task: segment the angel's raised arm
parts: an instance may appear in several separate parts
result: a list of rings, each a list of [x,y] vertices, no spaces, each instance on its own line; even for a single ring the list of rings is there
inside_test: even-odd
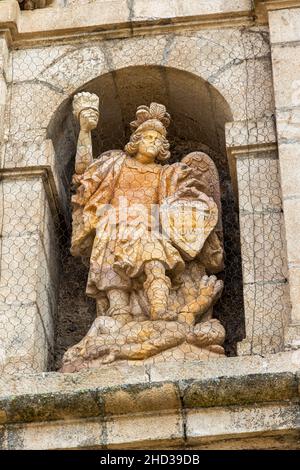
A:
[[[73,100],[73,112],[75,116],[79,121],[80,129],[77,145],[77,150],[75,162],[75,171],[76,175],[82,175],[93,161],[92,147],[91,130],[97,127],[99,116],[99,99],[97,95],[86,92],[76,94]]]

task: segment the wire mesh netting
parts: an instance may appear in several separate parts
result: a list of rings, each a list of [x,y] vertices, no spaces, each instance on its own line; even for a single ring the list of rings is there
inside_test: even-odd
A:
[[[264,27],[254,27],[160,35],[109,41],[73,43],[16,50],[12,52],[12,67],[7,110],[8,139],[4,157],[5,177],[2,182],[1,283],[0,339],[3,365],[8,372],[35,370],[57,370],[61,368],[63,355],[72,347],[73,370],[116,361],[139,361],[200,360],[225,354],[235,356],[237,345],[245,336],[240,236],[243,242],[245,297],[247,308],[253,309],[252,322],[258,317],[260,324],[274,350],[280,349],[282,340],[285,269],[280,253],[284,250],[282,233],[281,202],[277,160],[271,151],[259,157],[249,153],[239,165],[240,221],[236,184],[228,163],[225,141],[225,123],[248,120],[247,127],[236,128],[230,137],[233,145],[252,143],[252,122],[273,114],[273,101],[268,33]],[[144,227],[137,237],[112,239],[102,243],[98,232],[87,214],[92,211],[98,222],[103,219],[96,214],[103,201],[116,207],[115,201],[118,196],[127,197],[129,206],[135,203],[162,205],[161,195],[172,197],[182,190],[180,180],[187,166],[177,165],[191,152],[205,152],[216,166],[220,181],[211,180],[220,193],[222,219],[211,234],[218,232],[218,243],[209,238],[205,253],[189,258],[175,241],[156,235],[155,241],[148,240],[149,230]],[[131,136],[130,122],[134,121],[137,106],[162,103],[172,117],[167,135],[171,158],[146,164],[136,160],[140,140],[136,146],[136,152],[101,154],[116,149],[123,151]],[[100,98],[100,113],[98,125],[92,132],[94,170],[74,181],[79,123],[72,110],[73,96],[82,91],[94,94]],[[214,192],[200,178],[208,169],[201,161],[181,199],[188,201],[194,189],[194,200],[204,194],[219,204]],[[84,240],[71,256],[72,208]],[[217,269],[209,263],[224,247],[224,266]],[[215,278],[206,277],[215,275],[224,282],[224,289],[219,300]],[[268,126],[262,126],[257,141],[268,140]],[[160,132],[153,126],[148,131],[157,132],[154,147],[162,145]],[[187,304],[192,310],[193,321],[182,319],[182,312],[188,313]],[[177,184],[168,174],[174,169],[179,172]],[[172,187],[172,194],[163,188],[163,184]],[[88,341],[83,339],[93,324]],[[104,236],[111,233],[106,225]]]

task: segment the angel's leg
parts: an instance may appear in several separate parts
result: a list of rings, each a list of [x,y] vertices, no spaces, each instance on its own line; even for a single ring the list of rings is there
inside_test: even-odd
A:
[[[156,320],[162,318],[166,312],[168,304],[168,300],[170,288],[170,279],[166,276],[165,272],[165,268],[163,264],[157,260],[153,260],[155,261],[150,261],[145,264],[144,271],[146,276],[146,280],[144,284],[144,288],[149,300],[150,306],[150,316],[152,320]]]
[[[126,315],[130,315],[130,305],[129,307],[130,301],[129,292],[122,289],[112,288],[107,291],[107,295],[109,302],[110,306],[106,313],[109,316]]]

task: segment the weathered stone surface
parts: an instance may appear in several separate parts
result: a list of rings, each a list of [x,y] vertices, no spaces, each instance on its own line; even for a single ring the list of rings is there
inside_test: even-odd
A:
[[[275,374],[261,375],[252,374],[247,376],[234,377],[221,377],[211,380],[191,384],[183,395],[183,402],[187,408],[192,408],[224,405],[245,404],[262,401],[262,389],[264,389],[263,398],[263,402],[271,402],[280,396],[284,400],[290,400],[297,396],[298,382],[294,373],[276,373]]]
[[[187,411],[187,442],[190,444],[201,442],[201,438],[209,438],[210,440],[217,436],[217,439],[235,438],[237,436],[245,434],[249,437],[254,434],[266,433],[271,435],[274,433],[289,431],[298,426],[299,416],[299,405],[287,405],[275,406],[270,405],[255,407],[233,407],[230,411],[218,408],[196,411]]]
[[[4,201],[2,221],[3,225],[1,242],[2,264],[0,283],[0,307],[1,325],[0,329],[1,351],[4,350],[4,357],[1,363],[7,373],[14,371],[46,370],[53,354],[54,332],[54,320],[57,284],[57,248],[55,244],[55,233],[48,203],[45,197],[43,182],[40,178],[27,178],[21,179],[4,179],[2,183],[2,189],[4,196]]]
[[[166,1],[159,5],[158,6],[154,0],[135,0],[134,13],[137,19],[149,18],[153,18],[153,14],[155,11],[155,17],[160,18],[169,17],[172,10],[173,15],[183,16],[194,15],[200,12],[203,14],[211,14],[216,13],[221,10],[223,13],[232,9],[236,9],[236,11],[245,11],[249,7],[249,3],[247,0],[243,0],[236,3],[231,0],[225,5],[223,0],[214,0],[208,4],[205,0],[192,0],[187,3],[183,2],[180,0],[174,2]]]
[[[28,80],[33,80],[47,72],[48,68],[59,59],[59,57],[75,50],[76,50],[76,46],[71,44],[63,46],[54,44],[50,47],[41,47],[25,49],[16,50],[12,52],[14,65],[13,70],[13,81],[18,82]]]
[[[49,356],[48,351],[49,340],[51,340],[51,329],[53,332],[53,325],[48,326],[48,332],[49,338],[45,337],[44,324],[44,320],[49,322],[49,318],[42,318],[41,313],[37,306],[37,303],[26,304],[17,302],[11,305],[1,302],[0,305],[0,330],[1,370],[8,374],[19,372],[29,373],[33,371],[45,370],[48,365]]]
[[[8,82],[8,70],[9,66],[10,52],[8,48],[7,42],[5,37],[0,37],[0,75],[4,75],[3,76]]]
[[[252,12],[252,3],[248,0],[230,1],[225,3],[223,0],[213,0],[208,4],[204,1],[198,2],[194,0],[186,4],[180,0],[175,0],[175,2],[164,2],[158,5],[154,0],[138,0],[132,9],[125,0],[118,0],[109,3],[95,0],[92,4],[93,14],[91,18],[89,2],[81,4],[71,3],[64,8],[54,7],[41,10],[36,10],[29,15],[22,15],[17,19],[17,11],[14,11],[13,19],[18,25],[19,31],[29,35],[38,32],[47,32],[73,29],[75,28],[83,30],[88,29],[97,25],[101,25],[103,29],[110,29],[112,24],[116,29],[120,29],[129,23],[133,26],[140,22],[154,24],[159,24],[162,19],[169,24],[179,22],[183,19],[188,18],[195,18],[205,16],[214,20],[216,15],[220,14],[228,19],[236,15],[238,18],[243,13],[248,17]],[[7,6],[11,9],[17,10],[16,4],[11,0],[6,0]],[[3,15],[4,21],[8,21],[8,15]],[[157,11],[157,14],[152,14]]]
[[[276,116],[278,136],[278,148],[281,174],[284,217],[287,246],[287,258],[289,270],[290,298],[292,306],[289,324],[297,326],[291,328],[292,334],[286,333],[287,347],[290,347],[292,343],[297,344],[297,340],[294,335],[299,323],[299,297],[298,293],[299,277],[298,273],[299,261],[299,247],[298,224],[300,208],[298,190],[299,166],[294,157],[299,154],[299,127],[300,117],[299,110],[300,102],[299,85],[300,49],[298,40],[299,36],[298,22],[299,18],[299,8],[288,8],[270,12],[269,16],[272,51],[272,61],[276,110]]]
[[[101,443],[105,445],[105,441],[100,437],[104,434],[104,429],[102,423],[95,419],[87,420],[81,421],[59,421],[51,423],[48,427],[42,423],[26,427],[19,425],[9,426],[6,431],[6,442],[5,449],[28,449],[37,450],[56,449],[60,450],[67,449],[77,449],[95,447],[101,447]]]
[[[178,363],[168,364],[158,364],[149,368],[150,379],[152,383],[165,380],[187,381],[187,382],[200,379],[207,380],[213,380],[219,377],[243,377],[249,374],[254,375],[258,372],[262,374],[267,372],[271,374],[291,371],[296,374],[300,364],[300,359],[289,352],[290,353],[279,353],[275,355],[268,355],[265,357],[255,356],[228,358],[220,358],[217,360],[211,360],[205,363],[193,363],[192,367],[187,363],[180,364]]]
[[[5,110],[8,92],[7,94],[7,86],[5,78],[0,74],[0,143],[2,143],[3,142],[6,129],[5,118]]]
[[[283,202],[285,218],[286,236],[287,247],[288,261],[290,264],[299,265],[300,263],[299,241],[295,234],[299,233],[300,227],[300,221],[296,215],[296,214],[300,213],[300,198],[296,197],[294,198],[284,198]]]
[[[39,238],[36,233],[34,237],[24,236],[18,236],[5,237],[2,241],[2,261],[1,284],[1,300],[8,304],[19,301],[24,303],[34,301],[36,297],[36,293],[35,289],[37,280],[36,276],[38,248],[39,244]]]
[[[15,237],[36,231],[40,223],[41,213],[44,202],[44,198],[43,183],[41,179],[37,178],[29,178],[31,179],[19,180],[7,179],[2,182],[3,200],[3,217],[2,221],[3,225],[2,234],[4,236],[11,236]]]
[[[6,24],[10,24],[11,23],[16,24],[19,18],[19,8],[18,3],[14,0],[3,0],[1,4],[0,11],[0,23]]]
[[[236,358],[212,359],[205,363],[178,363],[144,366],[110,366],[105,370],[92,370],[73,374],[47,373],[13,377],[7,376],[1,380],[0,391],[2,410],[7,410],[5,422],[16,422],[21,412],[24,420],[28,409],[27,422],[48,419],[55,419],[67,412],[69,418],[81,408],[80,416],[84,416],[84,407],[77,407],[83,393],[87,392],[87,410],[97,408],[99,413],[113,415],[130,411],[134,413],[150,410],[177,409],[183,402],[188,407],[207,407],[214,406],[208,390],[215,394],[217,405],[225,405],[271,401],[297,398],[299,384],[296,376],[300,363],[293,351],[270,356],[263,358],[259,356]],[[43,401],[43,406],[38,405],[40,397]],[[72,401],[74,405],[68,408],[67,403]],[[272,380],[274,387],[269,387]],[[231,393],[226,393],[231,386]],[[225,365],[227,369],[224,376]]]
[[[236,167],[238,186],[241,235],[242,262],[243,272],[246,338],[238,347],[239,354],[253,354],[282,351],[284,342],[284,329],[289,320],[289,302],[287,284],[287,264],[286,245],[282,209],[282,201],[278,160],[275,151],[251,153],[245,147],[241,153],[236,154]]]
[[[25,139],[21,140],[13,138],[7,143],[5,157],[5,167],[8,168],[40,166],[50,166],[55,173],[54,160],[53,144],[50,139],[45,139],[44,131],[41,131],[40,135],[33,136],[33,140],[28,141]]]
[[[203,447],[211,445],[228,447],[225,441],[231,439],[230,447],[239,449],[239,441],[244,434],[253,440],[252,447],[257,449],[262,443],[262,435],[269,436],[270,445],[276,446],[276,435],[281,437],[281,448],[291,443],[289,433],[297,430],[299,426],[299,372],[300,362],[292,351],[263,358],[258,356],[212,360],[205,363],[165,364],[148,366],[147,369],[127,366],[123,367],[108,368],[106,373],[94,370],[70,375],[66,374],[52,373],[2,378],[0,385],[0,414],[3,432],[2,448],[37,449],[106,447],[111,448],[165,448],[172,446],[178,448],[185,445]],[[224,376],[224,365],[227,369]]]
[[[10,106],[12,111],[10,133],[17,139],[21,140],[26,136],[28,131],[38,129],[46,128],[49,122],[48,112],[44,112],[47,110],[52,114],[58,106],[67,96],[61,89],[54,86],[50,88],[46,82],[30,83],[15,84],[12,89],[11,102]]]
[[[272,211],[274,212],[265,211],[258,213],[253,213],[247,214],[242,211],[240,217],[240,223],[242,234],[241,246],[242,244],[243,273],[244,283],[271,281],[285,281],[287,274],[286,266],[285,245],[283,226],[283,218],[281,212]],[[253,198],[253,204],[255,204],[255,195]]]
[[[144,366],[137,366],[131,367],[127,365],[119,366],[113,365],[107,370],[97,370],[83,371],[77,374],[63,374],[56,372],[47,372],[36,375],[36,374],[19,375],[17,380],[12,376],[9,375],[1,380],[0,390],[3,395],[8,396],[16,394],[17,395],[43,394],[56,393],[63,390],[69,393],[76,392],[87,389],[91,387],[96,389],[100,388],[104,389],[107,387],[119,387],[124,384],[129,385],[142,384],[146,384],[149,380],[147,372]]]
[[[286,450],[297,449],[299,444],[298,431],[288,430],[284,432],[284,440],[282,437],[282,432],[271,431],[270,435],[266,435],[262,433],[255,437],[250,437],[249,435],[241,436],[234,435],[236,437],[227,439],[227,438],[211,440],[210,438],[204,440],[201,444],[197,443],[193,446],[189,446],[188,449],[219,450],[233,450],[237,449],[242,450],[262,449],[267,450],[274,450],[279,449]]]
[[[298,168],[298,163],[297,144],[292,142],[288,143],[281,142],[280,147],[280,151],[281,155],[280,166],[281,171],[284,177],[281,181],[282,192],[285,194],[285,198],[289,198],[300,197],[300,171]],[[300,118],[300,112],[298,117]],[[283,134],[287,137],[285,133]]]
[[[280,212],[282,206],[279,167],[278,159],[275,152],[264,152],[266,153],[252,154],[250,153],[236,158],[237,171],[238,175],[239,199],[239,206],[241,215],[256,213],[259,214],[267,214],[273,212]]]
[[[273,112],[272,91],[268,84],[266,73],[271,73],[268,42],[263,40],[266,32],[255,31],[243,32],[227,29],[215,32],[195,33],[186,36],[181,34],[171,38],[163,35],[124,41],[118,40],[108,43],[104,47],[102,42],[84,43],[84,47],[58,46],[51,48],[51,53],[46,57],[44,48],[36,48],[16,51],[13,56],[13,63],[15,61],[13,94],[15,102],[18,107],[18,83],[22,80],[23,100],[27,97],[45,102],[43,117],[50,119],[52,114],[52,106],[57,107],[59,103],[59,93],[73,92],[87,82],[112,69],[116,70],[128,66],[150,65],[154,64],[177,68],[194,73],[215,86],[229,102],[236,120],[258,118],[265,115],[266,110]],[[26,112],[23,116],[27,123],[32,122],[32,111],[38,112],[28,103]],[[242,91],[237,92],[236,87],[228,86],[231,83],[246,83]],[[262,61],[255,58],[256,54],[264,58],[263,70],[258,69]],[[252,60],[250,68],[245,66],[245,57]],[[76,74],[71,73],[74,63],[78,64]],[[178,94],[178,86],[171,79],[169,87],[175,86]],[[253,93],[254,88],[256,92],[255,99],[249,99],[249,94]],[[189,50],[189,54],[181,55],[182,48]],[[35,80],[40,82],[23,83],[24,80]],[[233,54],[238,58],[236,64],[232,59]],[[22,116],[16,116],[15,123],[19,122]],[[197,47],[201,47],[201,55],[197,54]],[[193,100],[189,100],[187,106],[193,106]],[[60,102],[67,97],[62,94]],[[24,86],[28,91],[25,97]],[[213,119],[219,119],[214,113]],[[257,93],[262,94],[258,100]],[[206,115],[210,112],[208,105]],[[18,112],[13,106],[13,111]],[[39,115],[34,119],[40,119]],[[22,108],[24,113],[24,102]]]
[[[295,319],[295,323],[288,326],[287,327],[285,333],[285,346],[286,350],[295,350],[294,355],[294,361],[299,360],[300,334],[300,328],[299,324],[297,324],[298,317],[300,317],[299,311],[294,309],[293,314],[293,319]],[[294,293],[291,293],[291,298],[293,298]]]
[[[300,10],[296,8],[286,9],[282,8],[276,11],[269,11],[270,30],[271,40],[273,44],[280,43],[286,43],[300,40],[300,36],[299,29],[297,26],[299,24],[300,16]]]
[[[232,147],[242,147],[262,144],[266,145],[275,143],[276,139],[275,120],[271,117],[264,117],[264,118],[257,120],[235,121],[227,122],[225,126],[226,136],[226,144],[229,149]]]
[[[276,44],[272,45],[272,59],[274,78],[274,87],[276,106],[278,108],[287,108],[288,105],[294,106],[298,104],[297,97],[299,101],[299,86],[300,82],[299,78],[300,68],[299,61],[295,59],[300,55],[299,46],[293,44],[289,45],[287,43],[283,46],[281,46]],[[293,67],[286,67],[289,63],[293,63]]]
[[[170,446],[180,447],[184,445],[183,420],[180,413],[166,413],[161,412],[155,415],[135,415],[133,427],[132,417],[123,416],[107,421],[107,438],[108,448],[132,448],[154,448],[157,446],[169,447]]]
[[[4,413],[2,416],[2,423],[10,419],[14,422],[32,422],[53,420],[53,421],[103,416],[103,400],[96,390],[84,390],[84,389],[75,394],[71,393],[62,393],[59,391],[49,394],[40,394],[37,402],[35,401],[34,394],[31,395],[32,403],[30,406],[30,395],[28,396],[29,400],[27,408],[22,408],[22,401],[24,401],[24,396],[11,396],[2,401],[1,408]]]
[[[154,383],[152,387],[149,387],[149,384],[145,384],[137,385],[131,389],[122,388],[118,390],[108,391],[105,395],[103,411],[106,416],[117,415],[122,415],[126,414],[147,412],[149,408],[154,411],[173,409],[180,409],[181,405],[179,390],[176,384],[168,383]]]
[[[238,346],[239,354],[255,354],[276,353],[283,350],[284,344],[284,330],[287,325],[289,318],[289,298],[288,285],[284,282],[267,282],[248,283],[244,287],[244,294],[245,310],[247,314],[245,318],[246,328],[246,339],[241,342]]]

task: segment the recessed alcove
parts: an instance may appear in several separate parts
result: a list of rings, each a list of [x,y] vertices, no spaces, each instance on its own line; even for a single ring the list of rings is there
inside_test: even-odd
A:
[[[222,197],[222,215],[226,258],[225,263],[225,271],[218,276],[225,280],[225,288],[221,299],[214,309],[216,315],[225,326],[227,333],[225,348],[227,355],[236,355],[236,343],[244,338],[243,297],[238,214],[229,173],[225,144],[225,123],[233,120],[230,109],[224,97],[210,84],[194,74],[173,68],[158,66],[139,66],[125,68],[102,75],[86,84],[75,92],[87,91],[98,94],[100,100],[100,117],[97,129],[92,133],[94,158],[109,149],[123,148],[128,140],[130,133],[129,123],[134,119],[137,106],[154,101],[165,104],[172,119],[168,134],[171,146],[172,162],[180,161],[187,153],[198,150],[206,152],[214,161],[219,171]],[[64,235],[64,241],[61,245],[62,266],[56,332],[56,367],[64,350],[81,339],[96,315],[94,301],[85,296],[85,288],[87,269],[80,260],[72,257],[68,251],[70,229],[66,228]],[[57,110],[48,126],[48,137],[52,139],[55,148],[57,172],[60,176],[59,185],[60,199],[68,228],[71,220],[70,203],[71,179],[74,167],[78,126],[72,114],[72,94]]]

